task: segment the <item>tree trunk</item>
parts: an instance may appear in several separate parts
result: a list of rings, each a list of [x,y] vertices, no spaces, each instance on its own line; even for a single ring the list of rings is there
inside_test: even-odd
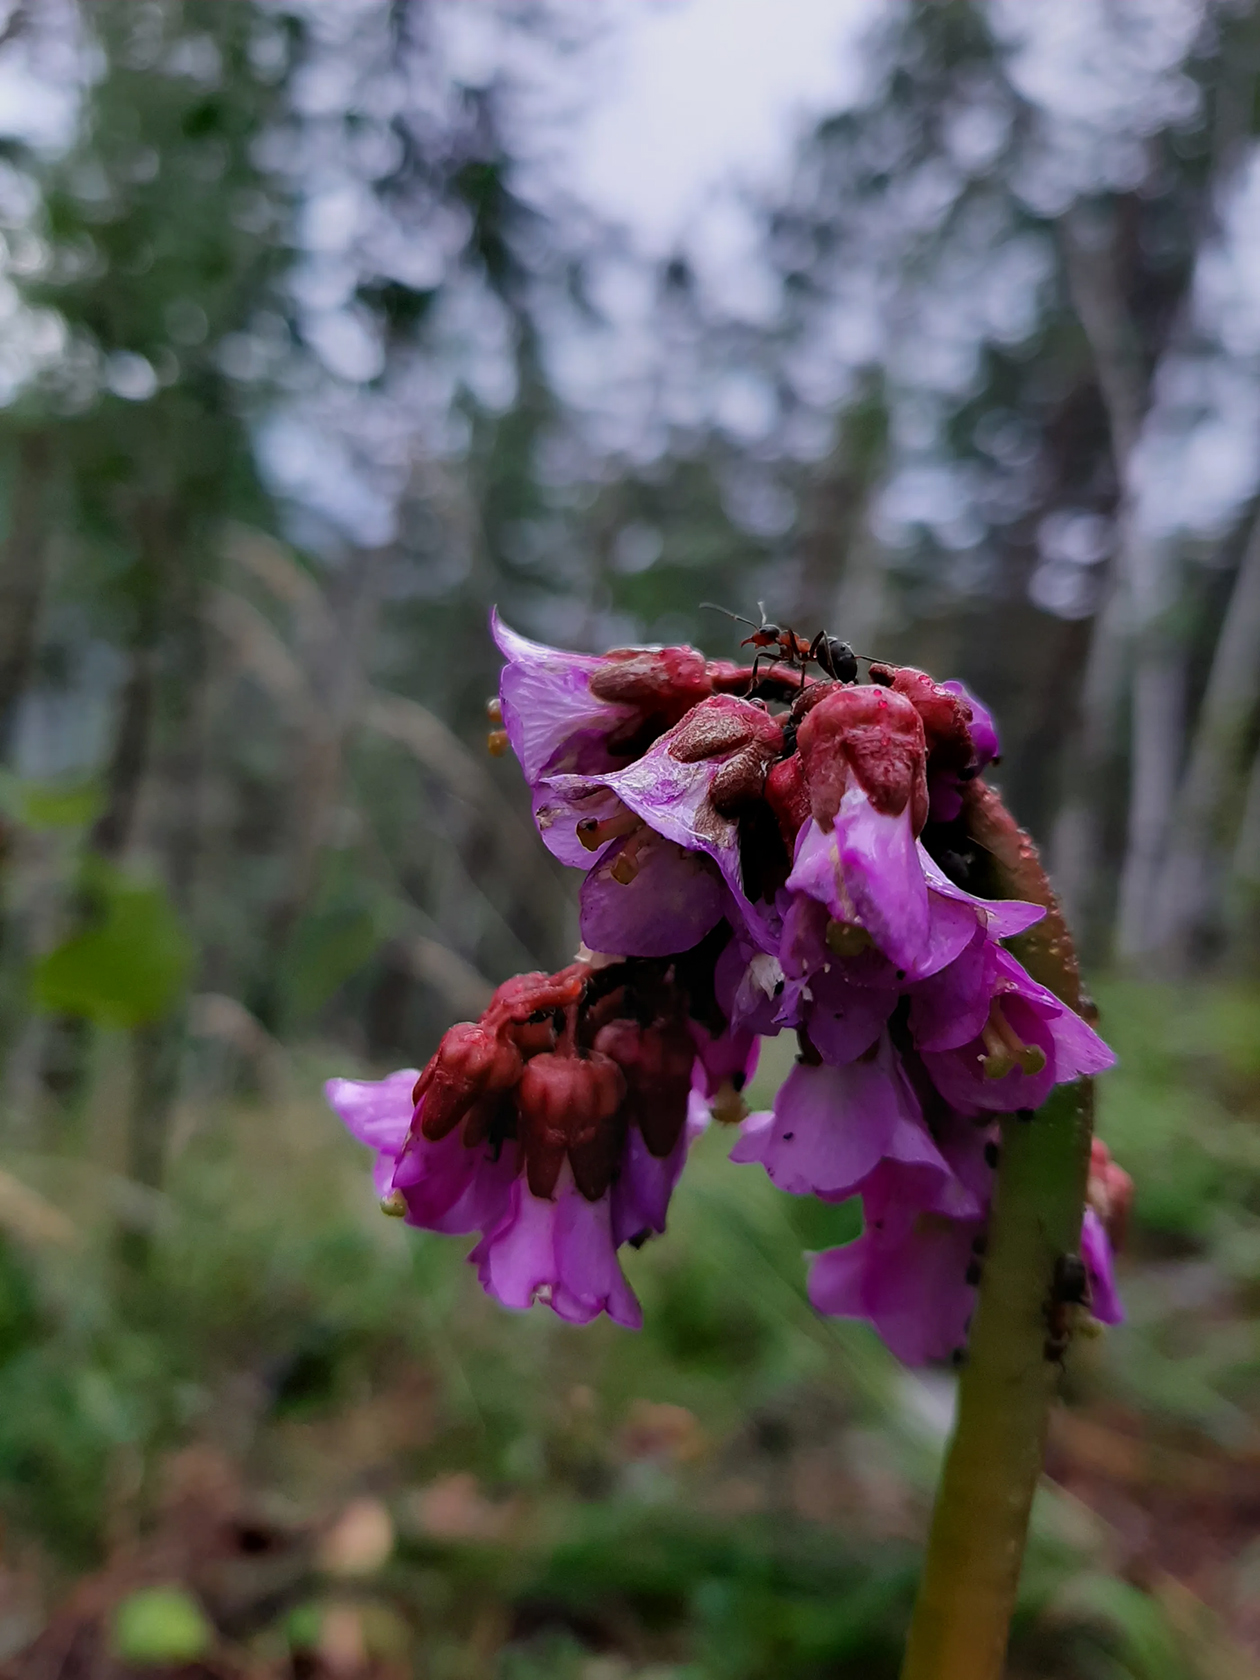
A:
[[[887,414],[881,392],[873,384],[840,419],[834,449],[819,471],[802,540],[800,574],[792,610],[792,626],[810,639],[820,628],[849,643],[859,652],[870,654],[884,618],[883,575],[878,547],[867,526],[871,491],[886,458]]]
[[[1256,749],[1248,777],[1242,817],[1233,856],[1230,877],[1241,914],[1232,930],[1231,944],[1236,955],[1251,966],[1260,954],[1260,748]]]
[[[88,836],[88,850],[113,863],[123,855],[133,834],[141,789],[150,756],[155,705],[156,655],[161,613],[161,586],[167,554],[163,519],[155,510],[146,510],[144,518],[137,521],[139,534],[138,583],[135,621],[129,656],[129,670],[120,696],[113,748],[105,776],[105,803]],[[54,1016],[49,1020],[41,1060],[41,1083],[62,1109],[73,1112],[84,1099],[87,1076],[91,1024],[81,1016]],[[82,920],[83,905],[72,906],[70,921]]]
[[[1078,717],[1065,742],[1063,798],[1052,837],[1053,876],[1070,923],[1086,938],[1092,926],[1098,865],[1102,851],[1102,805],[1115,753],[1127,673],[1127,652],[1131,631],[1131,578],[1141,568],[1130,469],[1147,401],[1148,384],[1117,271],[1114,233],[1109,224],[1076,210],[1061,223],[1064,260],[1072,299],[1089,343],[1109,423],[1113,461],[1120,490],[1116,547],[1094,622],[1081,689]]]
[[[341,601],[334,603],[319,648],[310,650],[309,669],[313,699],[297,751],[285,876],[287,889],[273,910],[268,928],[274,961],[268,996],[263,999],[264,1024],[274,1032],[281,1014],[280,975],[285,948],[318,886],[320,865],[328,837],[328,822],[341,785],[346,737],[357,712],[362,684],[362,655],[371,635],[377,614],[384,550],[363,553],[344,576]]]
[[[1154,912],[1158,883],[1175,806],[1179,748],[1183,732],[1184,696],[1184,659],[1180,649],[1153,634],[1138,659],[1133,682],[1132,765],[1127,844],[1121,882],[1117,937],[1118,954],[1129,962],[1150,953],[1159,943]]]
[[[12,497],[10,526],[0,562],[0,758],[11,754],[18,711],[29,681],[36,648],[36,635],[45,574],[44,560],[46,543],[45,498],[53,464],[50,438],[44,432],[27,432],[19,441]]]
[[[1185,962],[1195,941],[1221,913],[1221,901],[1213,887],[1215,862],[1225,842],[1227,809],[1260,695],[1260,511],[1257,507],[1221,627],[1187,765],[1176,800],[1177,817],[1161,878],[1154,920],[1159,941]],[[1248,853],[1246,815],[1239,838],[1239,861]]]

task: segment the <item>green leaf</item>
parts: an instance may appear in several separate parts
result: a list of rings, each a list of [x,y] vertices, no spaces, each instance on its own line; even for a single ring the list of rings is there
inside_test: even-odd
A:
[[[0,770],[0,812],[21,825],[36,830],[85,827],[100,810],[102,794],[98,781],[75,778],[47,781],[27,780],[7,770]]]
[[[86,871],[84,887],[92,906],[92,923],[41,959],[32,971],[32,995],[35,1006],[44,1012],[81,1016],[110,1027],[132,1028],[160,1019],[170,1011],[184,989],[192,958],[191,943],[163,887],[136,882],[100,860],[93,860]]]
[[[94,819],[101,807],[101,789],[96,782],[47,783],[20,782],[17,789],[19,814],[24,824],[36,830],[84,827]]]
[[[167,1665],[192,1661],[206,1653],[213,1644],[213,1632],[203,1610],[191,1595],[177,1586],[140,1589],[118,1603],[114,1615],[111,1643],[113,1654],[124,1662],[140,1665]]]

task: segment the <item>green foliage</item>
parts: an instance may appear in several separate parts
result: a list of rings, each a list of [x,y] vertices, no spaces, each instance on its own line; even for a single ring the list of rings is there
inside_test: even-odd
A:
[[[102,804],[102,790],[96,781],[79,779],[51,782],[39,782],[6,776],[0,795],[6,805],[25,826],[36,831],[85,828],[98,814]]]
[[[86,927],[35,963],[30,988],[35,1006],[45,1012],[80,1016],[109,1027],[133,1028],[167,1016],[182,996],[192,961],[192,944],[161,883],[140,883],[102,860],[90,857],[84,869],[82,888],[87,908]]]
[[[191,1595],[177,1586],[142,1588],[121,1600],[114,1613],[111,1642],[112,1652],[120,1661],[142,1667],[187,1663],[205,1655],[213,1640],[212,1630],[202,1609]]]
[[[39,1328],[39,1320],[34,1283],[28,1266],[24,1264],[16,1248],[6,1238],[0,1237],[0,1370],[36,1338]]]
[[[714,1680],[807,1680],[894,1675],[917,1567],[902,1515],[882,1530],[848,1476],[923,1515],[935,1457],[904,1410],[902,1377],[865,1328],[817,1319],[805,1300],[801,1247],[845,1239],[854,1213],[780,1196],[760,1172],[727,1164],[729,1135],[716,1128],[698,1145],[671,1210],[670,1236],[626,1258],[646,1310],[644,1332],[631,1336],[603,1322],[577,1331],[540,1312],[507,1314],[482,1297],[457,1240],[406,1231],[376,1215],[363,1157],[312,1095],[280,1108],[217,1109],[177,1161],[145,1275],[124,1280],[111,1266],[97,1183],[58,1182],[58,1194],[80,1218],[91,1257],[47,1254],[35,1270],[15,1257],[8,1359],[0,1361],[0,1510],[16,1532],[36,1536],[67,1563],[96,1555],[119,1454],[154,1471],[165,1451],[202,1434],[245,1389],[256,1421],[251,1475],[317,1506],[365,1480],[391,1500],[401,1531],[384,1594],[411,1623],[418,1604],[424,1660],[443,1672],[482,1624],[514,1629],[497,1664],[503,1680],[586,1673],[594,1652],[617,1652],[618,1673]],[[1093,1680],[1202,1680],[1151,1597],[1112,1578],[1092,1545],[1042,1526],[1030,1554],[1012,1662],[1020,1676]],[[483,1534],[442,1538],[412,1524],[410,1500],[452,1472],[478,1477],[480,1508],[516,1514]],[[1120,1149],[1114,1120],[1149,1048],[1177,1043],[1176,1008],[1158,994],[1133,997],[1123,1073],[1104,1096],[1104,1129]],[[1248,1061],[1237,993],[1222,993],[1207,1016],[1230,1024],[1211,1060],[1172,1061],[1184,1095]],[[1105,1344],[1125,1369],[1150,1364],[1169,1317],[1147,1313],[1140,1265],[1123,1279],[1134,1321]],[[693,1417],[697,1458],[627,1447],[640,1408],[667,1405]],[[837,1477],[838,1521],[821,1523],[796,1509],[826,1477]],[[305,1648],[315,1639],[320,1600],[275,1635]],[[1148,1138],[1142,1169],[1158,1173],[1167,1138]],[[1138,1252],[1158,1236],[1138,1204]],[[1120,1003],[1105,987],[1106,1017],[1120,1027]]]

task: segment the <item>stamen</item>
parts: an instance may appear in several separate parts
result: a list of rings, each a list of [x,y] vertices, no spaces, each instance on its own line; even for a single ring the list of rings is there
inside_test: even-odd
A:
[[[501,703],[497,696],[492,696],[487,700],[485,709],[487,717],[491,724],[495,726],[502,726],[503,719]]]
[[[380,1199],[380,1210],[385,1216],[393,1218],[401,1218],[405,1216],[406,1210],[406,1201],[401,1190],[393,1190],[390,1194]]]
[[[737,1124],[746,1119],[750,1111],[730,1079],[724,1081],[710,1104],[710,1110],[714,1120],[725,1125]]]
[[[989,1019],[981,1035],[987,1054],[982,1058],[985,1078],[998,1079],[1018,1066],[1025,1075],[1036,1075],[1044,1070],[1046,1063],[1045,1053],[1038,1046],[1024,1044],[1003,1014],[999,1000],[994,999],[991,1005]]]
[[[639,869],[638,853],[648,841],[649,833],[645,827],[640,826],[637,832],[631,834],[611,866],[610,873],[612,879],[623,885],[630,885],[637,876]]]
[[[580,820],[576,826],[577,836],[584,849],[593,852],[599,849],[610,840],[632,832],[640,825],[641,819],[631,811],[623,807],[616,815],[602,820],[593,817]]]
[[[509,744],[507,732],[500,727],[489,731],[486,742],[487,750],[491,756],[497,757],[502,756],[507,752]]]
[[[996,1080],[1002,1078],[1014,1068],[1015,1062],[998,1031],[990,1021],[985,1024],[981,1035],[986,1053],[981,1059],[985,1079]]]
[[[825,937],[826,946],[833,954],[843,957],[855,956],[873,945],[872,937],[865,928],[857,924],[833,919],[828,922]]]

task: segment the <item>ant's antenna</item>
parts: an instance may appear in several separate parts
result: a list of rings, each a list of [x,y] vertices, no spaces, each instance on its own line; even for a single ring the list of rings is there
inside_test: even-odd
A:
[[[753,621],[718,604],[706,601],[699,603],[700,608],[718,611],[734,621],[747,625],[755,630],[759,628]]]

